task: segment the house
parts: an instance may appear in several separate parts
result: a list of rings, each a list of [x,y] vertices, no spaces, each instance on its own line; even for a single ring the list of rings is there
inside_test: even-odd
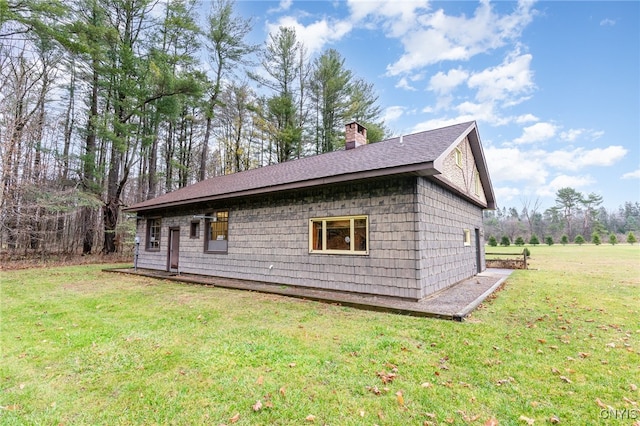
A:
[[[215,177],[128,207],[125,211],[137,213],[137,234],[141,241],[138,268],[259,281],[278,284],[418,300],[485,270],[482,228],[482,210],[495,208],[494,195],[476,123],[468,122],[367,144],[365,128],[354,121],[346,126],[346,148],[342,150],[277,164],[229,175]]]

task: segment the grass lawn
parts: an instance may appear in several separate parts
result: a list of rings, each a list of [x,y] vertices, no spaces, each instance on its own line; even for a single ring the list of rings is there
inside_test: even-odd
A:
[[[526,424],[634,424],[640,417],[640,343],[640,246],[540,246],[531,248],[531,270],[514,272],[503,289],[462,323],[373,312],[270,295],[222,289],[101,272],[104,264],[1,272],[0,425],[163,424],[189,425],[324,424],[336,425]]]

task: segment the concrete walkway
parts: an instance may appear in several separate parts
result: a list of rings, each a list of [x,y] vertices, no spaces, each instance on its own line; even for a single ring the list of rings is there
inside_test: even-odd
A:
[[[413,301],[384,296],[366,295],[335,291],[282,285],[262,282],[189,274],[178,274],[161,271],[142,269],[136,271],[132,268],[122,269],[104,269],[108,272],[117,272],[190,283],[233,289],[239,289],[319,301],[364,309],[427,317],[433,317],[461,321],[473,311],[484,300],[504,283],[513,270],[506,269],[498,269],[490,268],[479,274],[418,301]]]

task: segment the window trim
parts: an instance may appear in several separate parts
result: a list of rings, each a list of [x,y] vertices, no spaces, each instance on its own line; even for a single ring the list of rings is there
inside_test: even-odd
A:
[[[350,255],[364,256],[369,255],[370,250],[369,243],[370,240],[369,235],[369,215],[351,215],[349,216],[317,217],[309,219],[308,237],[309,239],[309,254],[327,254]],[[334,250],[326,249],[327,239],[327,234],[326,229],[327,221],[344,221],[349,219],[350,223],[350,233],[349,237],[350,241],[350,250]],[[360,250],[355,250],[355,220],[359,220],[364,218],[365,222],[365,240],[366,248],[364,251]],[[319,222],[322,222],[322,249],[314,249],[313,244],[314,238],[314,224]]]
[[[475,191],[475,195],[480,196],[481,192],[481,183],[480,176],[477,170],[475,171],[474,172],[474,177]]]
[[[470,229],[463,229],[463,245],[466,246],[471,246],[471,234]]]
[[[463,158],[462,151],[460,148],[456,147],[454,151],[454,160],[457,166],[462,168],[463,166]]]
[[[150,217],[146,219],[145,247],[145,251],[156,252],[160,251],[161,240],[162,236],[162,217]],[[154,242],[157,246],[151,246],[151,229],[155,226],[151,224],[157,222],[158,233],[157,237]]]
[[[200,237],[200,220],[193,220],[190,222],[189,237],[192,239],[199,239]]]
[[[204,230],[204,252],[212,254],[228,254],[229,232],[229,223],[230,211],[227,209],[220,209],[207,214],[206,215]],[[216,217],[215,223],[217,221],[217,217],[218,213],[223,213],[226,212],[226,221],[227,225],[226,234],[227,248],[224,250],[209,250],[210,234],[210,225],[213,221],[210,217]]]

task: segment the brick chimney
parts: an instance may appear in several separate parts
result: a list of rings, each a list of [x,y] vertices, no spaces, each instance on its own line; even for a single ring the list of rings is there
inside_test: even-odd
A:
[[[346,141],[345,148],[347,150],[353,149],[363,145],[367,144],[366,128],[354,121],[355,122],[348,123],[345,127],[345,137]]]

